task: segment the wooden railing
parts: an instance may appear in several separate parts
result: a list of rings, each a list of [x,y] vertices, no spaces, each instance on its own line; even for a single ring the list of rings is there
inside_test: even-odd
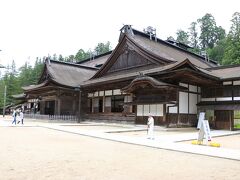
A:
[[[77,121],[78,119],[78,117],[73,115],[50,115],[34,114],[25,114],[25,116],[24,114],[25,118],[35,119],[50,120],[60,120],[73,121]]]

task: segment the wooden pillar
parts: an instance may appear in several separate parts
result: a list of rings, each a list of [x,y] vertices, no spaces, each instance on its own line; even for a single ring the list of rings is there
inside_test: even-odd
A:
[[[60,115],[61,113],[61,99],[59,97],[57,101],[58,102],[57,109],[57,115]]]
[[[78,123],[82,122],[81,121],[81,95],[82,93],[80,89],[79,90],[79,102],[78,109],[79,107],[78,112]]]
[[[178,88],[177,93],[177,125],[178,125],[180,120],[179,109],[179,93],[180,93]]]

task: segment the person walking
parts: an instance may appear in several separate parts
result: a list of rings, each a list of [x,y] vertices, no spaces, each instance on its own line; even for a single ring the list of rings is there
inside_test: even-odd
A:
[[[16,126],[16,118],[17,114],[16,110],[14,110],[12,115],[13,119],[12,124],[15,123]]]
[[[154,119],[151,114],[149,114],[148,119],[147,125],[148,125],[147,137],[148,139],[152,139],[153,141],[154,137]]]
[[[19,125],[20,121],[21,119],[21,123],[23,126],[24,116],[23,111],[21,109],[19,115],[20,116],[20,120],[18,122]]]

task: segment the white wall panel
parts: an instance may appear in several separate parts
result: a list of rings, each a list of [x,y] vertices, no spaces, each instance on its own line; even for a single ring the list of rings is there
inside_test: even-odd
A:
[[[94,98],[93,101],[93,105],[94,107],[98,107],[99,103],[99,98]]]
[[[97,91],[95,92],[94,93],[94,97],[98,97],[98,91]]]
[[[196,106],[197,102],[197,94],[191,94],[190,92],[189,97],[189,113],[192,114],[197,114],[197,104]]]
[[[223,97],[219,98],[216,98],[216,101],[231,101],[232,99],[232,97]]]
[[[104,91],[99,91],[99,96],[104,96]]]
[[[197,92],[198,89],[197,86],[189,85],[189,91],[193,92]]]
[[[201,98],[201,101],[215,101],[215,98]]]
[[[120,89],[117,89],[113,90],[113,95],[121,95],[121,90]]]
[[[157,104],[156,107],[157,105],[156,110],[157,108],[156,116],[163,116],[163,104]]]
[[[106,90],[105,92],[105,96],[111,96],[112,94],[112,90]]]
[[[184,87],[188,88],[188,84],[183,83],[179,83],[179,85]]]
[[[111,107],[111,97],[105,97],[105,107]]]
[[[232,81],[226,81],[222,83],[224,84],[222,85],[232,85]]]
[[[137,116],[143,116],[143,105],[137,105]]]
[[[240,97],[234,97],[234,100],[240,100]]]
[[[143,109],[144,107],[144,114],[142,115],[147,116],[148,116],[150,111],[150,105],[144,105]]]
[[[178,109],[178,107],[176,106],[172,107],[169,107],[169,113],[177,113]]]
[[[240,85],[240,81],[233,81],[233,85]]]
[[[157,105],[155,104],[151,104],[150,107],[150,113],[152,116],[156,116],[157,114]]]
[[[179,112],[182,113],[188,113],[188,93],[183,92],[179,92]]]

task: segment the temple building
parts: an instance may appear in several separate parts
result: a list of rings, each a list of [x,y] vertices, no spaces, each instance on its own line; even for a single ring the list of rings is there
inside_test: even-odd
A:
[[[118,44],[113,51],[83,61],[76,64],[49,60],[46,61],[44,69],[38,85],[32,86],[24,87],[24,92],[27,98],[36,99],[39,104],[39,114],[62,115],[73,115],[78,116],[80,120],[110,121],[117,122],[123,122],[141,124],[146,124],[149,113],[153,115],[156,125],[164,125],[170,127],[196,126],[197,122],[197,117],[200,111],[206,111],[206,119],[208,119],[212,128],[221,129],[233,129],[234,119],[234,112],[240,110],[240,65],[220,66],[214,61],[202,56],[189,51],[190,47],[183,44],[172,41],[164,41],[156,37],[151,28],[144,32],[133,29],[130,25],[125,25],[121,30]]]

